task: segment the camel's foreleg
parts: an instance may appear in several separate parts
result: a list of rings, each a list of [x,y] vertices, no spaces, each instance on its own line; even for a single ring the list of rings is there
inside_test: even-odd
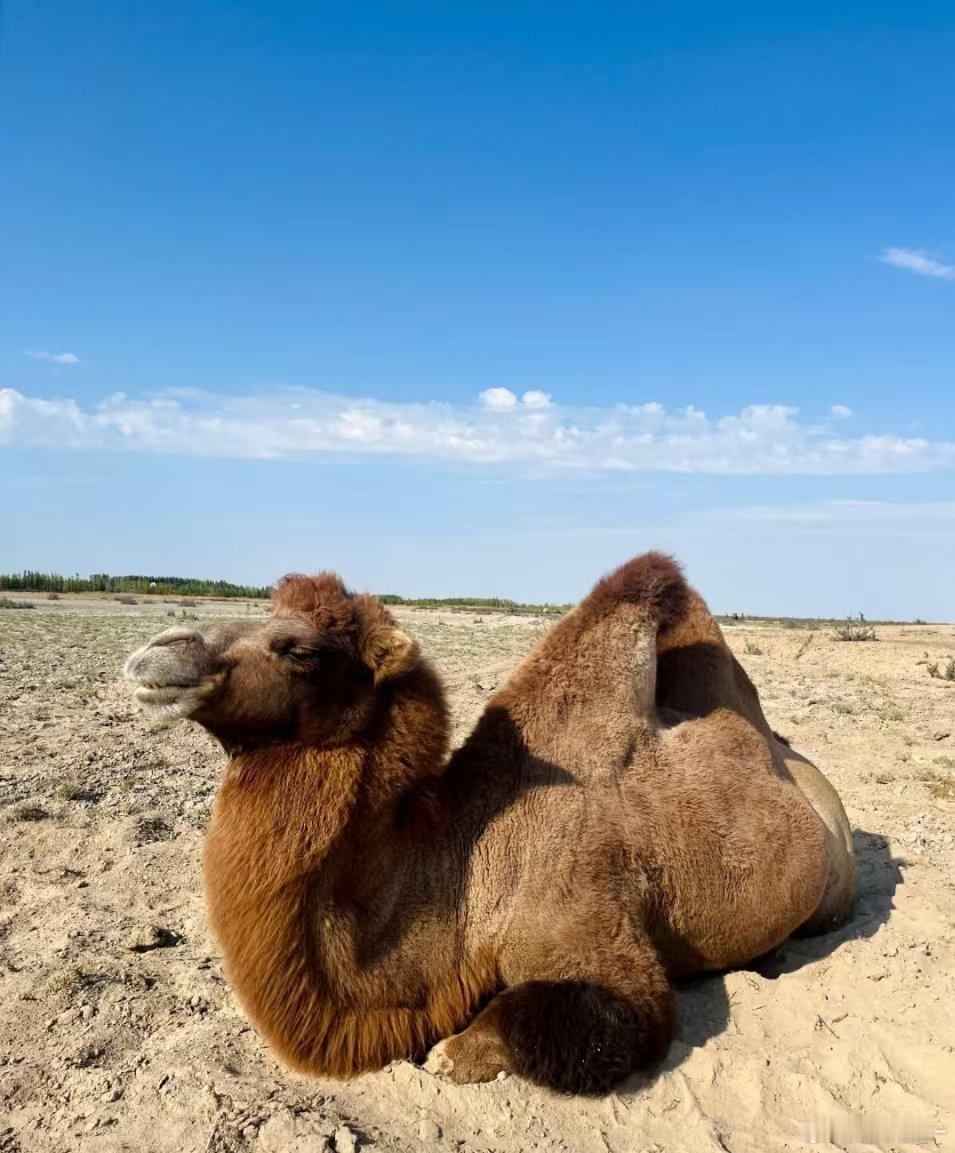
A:
[[[624,949],[619,939],[598,942],[567,942],[524,959],[516,968],[527,977],[501,991],[463,1032],[440,1044],[429,1059],[428,1068],[459,1083],[493,1080],[500,1072],[512,1072],[559,1092],[596,1095],[606,1093],[631,1072],[653,1065],[666,1054],[674,1029],[673,997],[663,968],[649,941],[633,941]]]

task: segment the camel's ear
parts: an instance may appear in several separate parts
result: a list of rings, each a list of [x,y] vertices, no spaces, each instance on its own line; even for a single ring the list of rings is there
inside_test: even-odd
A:
[[[373,670],[376,682],[406,673],[418,664],[420,656],[417,644],[402,630],[393,625],[375,625],[367,631],[363,640],[361,653],[363,661]]]

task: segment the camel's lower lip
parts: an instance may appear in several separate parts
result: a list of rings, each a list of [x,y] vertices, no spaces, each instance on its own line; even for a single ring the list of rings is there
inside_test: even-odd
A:
[[[134,691],[134,696],[137,701],[144,704],[160,704],[172,702],[180,697],[193,686],[182,684],[141,684]]]

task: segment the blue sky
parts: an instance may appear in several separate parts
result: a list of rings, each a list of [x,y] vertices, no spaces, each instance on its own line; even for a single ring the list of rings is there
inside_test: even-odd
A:
[[[0,413],[0,568],[173,572],[266,582],[288,569],[338,568],[354,585],[415,594],[466,593],[571,600],[608,566],[648,546],[674,550],[715,609],[955,619],[955,213],[950,175],[955,168],[955,15],[943,4],[576,4],[8,3],[0,27]]]

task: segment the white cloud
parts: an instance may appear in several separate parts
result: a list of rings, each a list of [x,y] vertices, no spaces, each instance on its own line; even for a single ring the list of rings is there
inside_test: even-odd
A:
[[[840,404],[836,404],[831,407],[830,411],[833,417],[840,420],[850,419],[853,415],[853,410],[847,406]]]
[[[549,408],[552,402],[550,394],[544,392],[539,390],[529,390],[524,392],[521,399],[525,407],[538,409],[545,408]]]
[[[955,265],[946,264],[935,259],[920,249],[911,249],[896,247],[889,247],[884,250],[880,257],[882,261],[893,266],[913,272],[919,275],[951,281],[955,279]]]
[[[499,387],[492,387],[480,393],[479,398],[486,408],[498,411],[505,411],[514,409],[517,405],[518,401],[516,394],[507,388]]]
[[[941,471],[955,468],[955,443],[889,433],[851,437],[834,435],[830,426],[801,422],[796,408],[770,404],[749,406],[734,414],[714,419],[692,406],[672,412],[657,402],[599,407],[529,406],[508,405],[489,408],[485,392],[476,406],[441,403],[392,403],[347,397],[306,389],[277,389],[254,396],[227,396],[208,393],[172,391],[137,400],[118,393],[88,407],[71,398],[48,400],[0,388],[0,444],[57,449],[106,449],[193,456],[286,459],[336,459],[401,458],[432,462],[519,465],[539,469],[724,474],[862,474]]]
[[[48,351],[36,350],[25,350],[23,354],[31,358],[47,362],[70,366],[78,364],[80,360],[79,356],[72,352],[53,353]]]

